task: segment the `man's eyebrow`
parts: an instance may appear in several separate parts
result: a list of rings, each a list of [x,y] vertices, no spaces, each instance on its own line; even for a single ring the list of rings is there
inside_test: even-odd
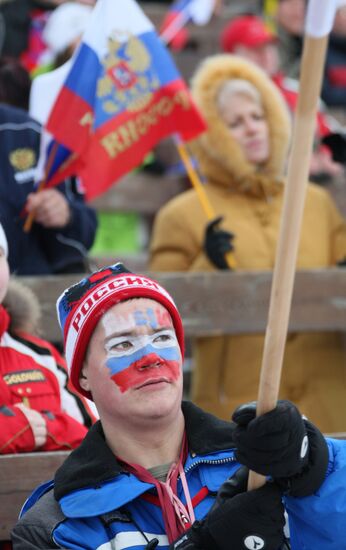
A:
[[[139,336],[137,332],[134,330],[130,330],[128,331],[116,331],[111,334],[105,338],[104,343],[108,343],[111,339],[116,338]],[[163,326],[152,328],[152,333],[155,334],[162,331],[169,330],[170,330],[174,332],[174,327],[171,325],[163,325]]]
[[[174,327],[171,325],[162,325],[164,326],[156,327],[152,329],[153,333],[155,333],[166,330],[172,330],[174,333]]]
[[[112,339],[115,338],[123,337],[125,338],[131,336],[136,336],[136,335],[135,331],[129,330],[131,331],[115,331],[105,338],[104,342],[106,343]]]

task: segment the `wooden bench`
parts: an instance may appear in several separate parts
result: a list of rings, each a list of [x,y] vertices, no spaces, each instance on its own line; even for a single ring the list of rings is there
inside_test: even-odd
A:
[[[54,477],[54,473],[64,460],[68,456],[69,452],[64,451],[44,452],[4,455],[0,456],[0,541],[9,540],[10,532],[16,521],[20,511],[27,497],[37,485]]]
[[[142,172],[128,174],[101,196],[93,200],[90,204],[99,211],[112,212],[137,212],[144,215],[153,216],[163,204],[186,189],[187,185],[182,177],[161,177]]]
[[[266,328],[272,274],[268,272],[241,272],[233,273],[222,272],[206,274],[164,273],[150,275],[156,279],[173,295],[182,316],[188,341],[194,336],[207,335],[252,333],[263,332]],[[292,332],[325,330],[332,331],[345,331],[346,323],[346,269],[335,269],[303,271],[297,273],[295,284],[289,328]],[[55,471],[68,454],[67,452],[50,452],[0,456],[0,541],[8,539],[9,533],[17,518],[21,507],[25,499],[36,485],[53,477]],[[56,298],[66,287],[79,280],[81,276],[64,275],[52,277],[23,277],[19,279],[38,294],[43,308],[43,336],[52,341],[61,341],[61,335],[56,318],[55,309]],[[339,437],[346,438],[346,434],[333,434]]]
[[[269,271],[205,273],[149,273],[156,279],[173,295],[182,316],[187,337],[207,335],[252,333],[263,332],[266,326],[272,275]],[[296,275],[289,329],[294,332],[304,331],[335,330],[344,331],[346,326],[346,270],[342,268],[299,271]],[[43,311],[42,328],[42,335],[49,340],[57,342],[61,340],[61,334],[56,317],[55,304],[57,298],[64,289],[81,279],[80,275],[62,275],[39,277],[23,277],[18,279],[27,285],[39,296]],[[118,258],[108,258],[115,262]],[[129,270],[133,267],[128,261]]]

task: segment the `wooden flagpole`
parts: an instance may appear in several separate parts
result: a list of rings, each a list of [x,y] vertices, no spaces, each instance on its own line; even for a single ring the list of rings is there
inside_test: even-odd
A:
[[[260,378],[257,407],[257,416],[274,409],[278,398],[283,358],[289,318],[298,248],[306,194],[310,161],[313,144],[317,106],[320,94],[328,37],[335,14],[335,0],[324,0],[322,4],[317,0],[310,0],[307,17],[307,31],[304,41],[298,102],[295,117],[291,154],[289,159],[287,181],[285,186],[282,215],[271,290],[268,320],[266,331]],[[264,485],[265,477],[250,471],[249,482],[249,490]],[[329,28],[326,28],[326,22],[330,22]],[[316,22],[316,14],[320,20]]]
[[[44,173],[44,176],[37,188],[36,193],[40,192],[44,187],[46,183],[50,170],[54,161],[59,144],[55,141],[52,147],[48,157]],[[24,232],[30,232],[34,219],[34,211],[28,214],[23,227]]]
[[[208,220],[209,221],[213,220],[216,216],[216,215],[211,205],[202,183],[195,169],[194,168],[189,155],[184,144],[180,138],[176,136],[175,142],[178,152],[186,169],[187,173],[192,184],[195,190]],[[236,267],[236,264],[234,256],[230,250],[225,257],[229,268],[233,271]]]

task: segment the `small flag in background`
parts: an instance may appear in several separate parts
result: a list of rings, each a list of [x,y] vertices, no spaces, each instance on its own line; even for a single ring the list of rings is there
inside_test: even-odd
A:
[[[140,164],[145,156],[159,140],[177,132],[184,141],[193,138],[205,129],[205,124],[193,103],[189,92],[170,55],[155,32],[153,25],[133,0],[126,0],[126,9],[122,0],[98,0],[70,70],[48,120],[47,128],[57,141],[78,156],[78,173],[81,177],[87,198],[91,199],[102,193],[119,178]]]
[[[215,0],[175,0],[169,8],[160,28],[160,37],[165,44],[169,44],[174,49],[179,50],[184,47],[188,40],[188,32],[184,25],[192,21],[195,25],[205,25],[210,21],[216,4]]]
[[[41,135],[40,154],[38,162],[35,179],[37,183],[43,182],[46,187],[50,187],[59,184],[68,177],[76,175],[80,168],[80,162],[78,156],[70,150],[56,141],[50,133],[46,132],[43,127]]]

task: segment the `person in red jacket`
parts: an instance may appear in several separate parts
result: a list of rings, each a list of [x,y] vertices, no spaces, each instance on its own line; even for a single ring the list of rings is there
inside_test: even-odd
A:
[[[70,388],[64,359],[50,343],[29,333],[32,328],[32,322],[35,316],[35,304],[30,302],[30,290],[20,291],[14,286],[11,290],[8,261],[8,245],[4,230],[0,224],[0,454],[39,451],[68,450],[77,447],[81,442],[95,419],[86,399],[80,397]]]

